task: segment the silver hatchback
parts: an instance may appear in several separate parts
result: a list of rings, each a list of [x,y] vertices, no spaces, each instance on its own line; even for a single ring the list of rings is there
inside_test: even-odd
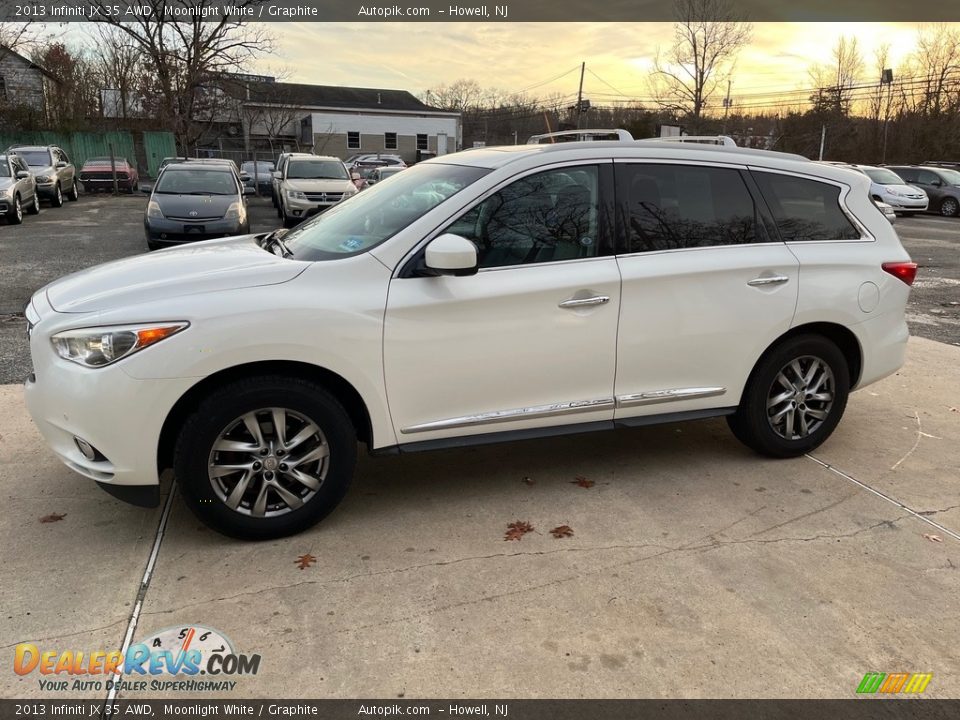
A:
[[[40,210],[35,178],[30,172],[26,163],[23,159],[14,154],[0,155],[0,216],[5,217],[10,224],[20,224],[23,219],[24,210],[31,214],[38,214]]]

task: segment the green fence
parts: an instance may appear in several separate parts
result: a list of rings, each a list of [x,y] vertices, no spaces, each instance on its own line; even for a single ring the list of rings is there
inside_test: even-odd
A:
[[[45,131],[17,133],[0,133],[0,151],[14,144],[45,145],[55,145],[64,149],[78,170],[88,158],[109,156],[112,150],[115,157],[125,158],[138,167],[142,173],[154,176],[162,158],[175,155],[175,143],[173,134],[165,132],[149,132],[137,133],[139,137],[135,138],[133,133],[126,131],[61,133]]]

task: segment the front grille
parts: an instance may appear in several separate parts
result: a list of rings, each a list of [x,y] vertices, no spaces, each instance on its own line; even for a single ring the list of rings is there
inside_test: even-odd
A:
[[[343,199],[344,192],[322,192],[318,193],[314,192],[305,192],[306,199],[312,202],[334,203],[339,202]]]
[[[200,216],[192,217],[165,216],[169,219],[183,222],[200,223],[215,221],[222,219],[222,216],[201,217]]]

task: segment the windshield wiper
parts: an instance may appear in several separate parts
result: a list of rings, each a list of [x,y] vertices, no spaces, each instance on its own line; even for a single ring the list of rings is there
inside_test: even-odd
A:
[[[294,256],[292,252],[287,246],[281,238],[289,232],[289,229],[280,228],[263,236],[261,247],[266,250],[270,251],[273,246],[280,248],[282,257],[286,258]]]

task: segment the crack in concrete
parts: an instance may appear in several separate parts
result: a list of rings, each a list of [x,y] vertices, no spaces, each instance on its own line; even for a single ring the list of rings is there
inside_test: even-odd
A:
[[[65,634],[59,634],[46,637],[36,638],[31,638],[28,640],[22,640],[6,645],[0,645],[0,650],[12,648],[23,642],[39,643],[96,632],[108,629],[127,622],[127,618],[125,617],[107,625],[99,627],[85,629],[78,631]]]
[[[840,504],[856,496],[858,492],[853,492],[832,503],[828,504],[817,509],[794,517],[782,522],[751,534],[749,537],[753,537],[777,529],[781,528],[787,525],[818,514],[835,507]]]
[[[909,516],[899,516],[891,520],[885,520],[849,533],[839,534],[822,534],[806,537],[792,537],[763,539],[717,540],[714,536],[759,511],[755,510],[733,523],[687,544],[676,547],[649,543],[617,545],[589,548],[565,548],[548,551],[530,551],[474,556],[367,573],[360,573],[336,579],[305,580],[285,585],[278,585],[190,603],[167,609],[148,612],[143,615],[159,615],[175,613],[196,606],[222,602],[310,585],[327,585],[374,577],[404,573],[427,568],[448,566],[468,562],[525,556],[542,556],[560,553],[581,552],[607,552],[613,550],[640,550],[648,548],[658,548],[663,551],[621,563],[606,566],[587,573],[582,573],[498,595],[484,597],[433,609],[416,617],[462,606],[501,598],[521,593],[534,591],[578,579],[588,575],[655,559],[671,554],[689,552],[699,552],[732,545],[777,543],[782,542],[810,542],[825,539],[833,540],[852,537],[884,525],[889,526]],[[697,544],[705,538],[710,538],[711,542]]]

